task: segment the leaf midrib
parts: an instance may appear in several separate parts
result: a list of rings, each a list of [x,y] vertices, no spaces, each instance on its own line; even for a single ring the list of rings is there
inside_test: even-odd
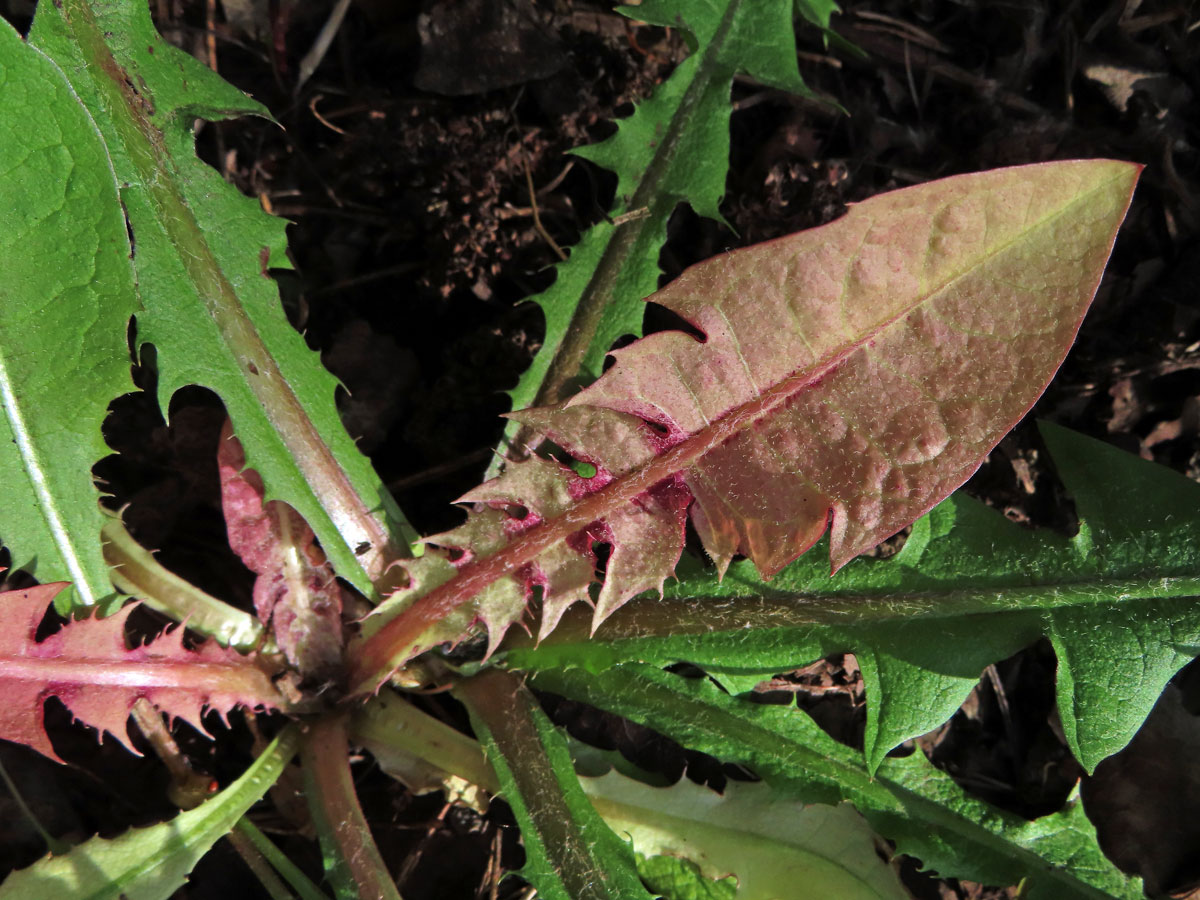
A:
[[[47,528],[83,604],[92,606],[98,599],[93,590],[84,565],[77,553],[70,531],[66,526],[59,502],[50,486],[55,480],[47,477],[46,464],[37,446],[39,442],[30,429],[22,412],[20,399],[15,389],[5,356],[0,352],[0,401],[36,502]],[[98,533],[89,537],[96,540]]]
[[[867,816],[876,809],[910,817],[915,806],[925,811],[923,820],[1014,861],[1030,872],[1041,872],[1075,894],[1081,891],[1099,898],[1110,896],[1056,868],[1031,851],[888,778],[885,774],[871,778],[860,768],[804,745],[798,740],[698,696],[668,687],[660,679],[676,677],[634,664],[626,667],[625,682],[636,681],[641,692],[621,691],[621,700],[598,684],[594,690],[571,691],[570,695],[623,715],[629,715],[692,748],[723,756],[719,746],[727,746],[734,734],[740,746],[751,748],[749,764],[777,789],[789,788],[808,802],[813,802],[813,792],[788,771],[803,771],[820,779],[825,789],[855,803]],[[871,797],[875,808],[864,807],[861,797]],[[706,737],[697,742],[697,731]],[[688,723],[682,730],[674,725]]]
[[[1090,189],[1072,195],[1071,200],[1021,230],[1019,234],[974,257],[972,263],[933,289],[922,292],[912,303],[859,338],[809,366],[793,372],[752,399],[734,407],[712,423],[684,439],[644,465],[611,482],[556,517],[541,522],[492,555],[464,564],[453,578],[417,600],[360,646],[351,672],[352,695],[375,690],[397,667],[429,647],[421,643],[424,633],[497,580],[511,574],[547,550],[684,469],[788,403],[796,394],[834,373],[855,352],[910,314],[913,310],[937,298],[959,280],[1032,234],[1087,202],[1093,195],[1119,180],[1117,173]]]

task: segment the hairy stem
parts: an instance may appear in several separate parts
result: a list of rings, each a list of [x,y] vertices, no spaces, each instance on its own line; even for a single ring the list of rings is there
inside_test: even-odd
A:
[[[162,566],[155,557],[132,537],[119,519],[111,519],[102,527],[103,556],[109,566],[113,585],[120,591],[138,597],[150,607],[181,623],[186,621],[188,629],[215,639],[223,646],[231,646],[243,652],[258,648],[264,639],[262,624],[253,617],[206,593]]]
[[[375,900],[400,900],[400,896],[372,836],[357,798],[348,760],[348,740],[345,715],[327,715],[312,722],[304,736],[300,752],[305,774],[305,792],[326,855],[332,862],[328,872],[335,881],[351,885],[359,897]]]

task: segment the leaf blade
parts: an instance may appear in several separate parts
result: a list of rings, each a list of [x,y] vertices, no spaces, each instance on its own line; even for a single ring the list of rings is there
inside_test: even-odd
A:
[[[1120,874],[1096,848],[1094,833],[1076,802],[1064,812],[1030,823],[971,798],[923,759],[888,760],[875,777],[869,776],[856,752],[835,742],[799,710],[752,703],[728,696],[704,679],[690,681],[647,666],[630,664],[595,675],[576,670],[552,670],[535,675],[534,685],[633,718],[694,749],[746,764],[780,793],[806,802],[829,803],[850,800],[876,831],[897,844],[897,851],[916,856],[943,875],[968,878],[988,884],[1014,884],[1026,877],[1031,898],[1074,897],[1097,899],[1115,896],[1132,899],[1141,895],[1138,881]]]
[[[520,680],[493,669],[459,685],[456,692],[463,699],[503,791],[519,822],[526,849],[526,865],[521,871],[547,900],[599,900],[611,898],[651,900],[636,872],[632,851],[600,818],[587,799],[572,766],[566,744]]]
[[[0,480],[7,492],[0,538],[13,554],[16,568],[26,568],[43,582],[70,580],[74,586],[62,598],[88,607],[114,594],[97,539],[105,520],[90,468],[106,452],[100,429],[111,397],[131,389],[124,333],[135,302],[129,245],[112,168],[97,128],[57,65],[4,23],[0,27],[0,246],[5,262],[0,280]]]
[[[874,197],[829,225],[728,255],[686,272],[654,298],[705,334],[703,352],[681,332],[661,332],[613,354],[617,361],[603,379],[569,401],[633,414],[687,438],[713,434],[685,477],[703,514],[696,521],[706,547],[720,565],[743,551],[769,576],[816,542],[831,516],[831,561],[835,570],[925,512],[968,477],[995,443],[1031,406],[1065,355],[1097,286],[1140,168],[1127,162],[1081,161],[1025,166],[947,179]],[[750,426],[771,413],[782,423]],[[786,460],[805,460],[790,470]]]
[[[216,120],[237,115],[265,115],[265,109],[157,34],[144,4],[122,0],[92,4],[67,0],[62,5],[40,4],[30,40],[67,68],[75,90],[97,119],[123,189],[121,197],[136,244],[134,263],[142,309],[138,316],[139,340],[159,349],[159,400],[164,410],[176,388],[198,383],[219,393],[243,438],[250,461],[262,474],[271,492],[295,507],[316,532],[338,570],[368,596],[374,593],[370,580],[416,536],[341,423],[333,402],[336,383],[285,317],[268,267],[286,266],[284,221],[271,217],[195,156],[192,124],[198,115]]]
[[[64,585],[53,584],[0,594],[0,737],[30,746],[52,759],[59,760],[43,727],[43,704],[51,695],[59,698],[77,718],[133,749],[125,735],[126,720],[137,699],[145,698],[172,717],[183,719],[203,733],[202,714],[207,707],[224,715],[237,706],[283,708],[287,705],[267,674],[248,658],[210,642],[193,651],[182,646],[182,626],[144,646],[127,649],[123,630],[132,605],[107,618],[94,617],[69,623],[39,643],[34,639],[49,604]]]
[[[430,540],[462,554],[456,576],[428,593],[403,592],[378,613],[384,623],[362,646],[356,662],[355,690],[371,689],[397,664],[449,637],[438,630],[449,614],[491,589],[504,602],[478,604],[472,617],[487,626],[491,647],[522,613],[517,600],[541,586],[552,623],[580,593],[574,577],[559,589],[550,573],[562,564],[551,556],[564,543],[586,562],[599,542],[613,548],[592,628],[639,591],[660,588],[682,551],[687,506],[705,547],[722,570],[735,552],[746,553],[767,576],[813,545],[829,526],[833,569],[918,517],[964,481],[1041,392],[1068,349],[1100,278],[1140,167],[1102,160],[1041,164],[953,178],[872,198],[829,225],[694,266],[655,297],[706,335],[703,344],[683,332],[661,332],[616,353],[617,362],[601,379],[563,406],[515,414],[597,471],[589,480],[541,460],[519,464],[466,498],[488,506],[458,531]],[[1073,241],[1060,247],[1047,240],[1058,232]]]
[[[800,558],[768,583],[745,561],[734,563],[723,579],[694,565],[666,589],[666,600],[631,604],[609,619],[590,641],[587,618],[574,609],[538,648],[518,635],[500,647],[500,660],[518,668],[577,666],[594,672],[631,658],[662,665],[689,661],[730,685],[761,680],[836,651],[856,653],[867,685],[866,753],[872,770],[895,744],[937,728],[966,697],[984,668],[1047,636],[1059,657],[1058,699],[1068,745],[1086,769],[1121,749],[1137,730],[1168,679],[1191,657],[1200,638],[1200,615],[1192,599],[1200,590],[1200,486],[1179,474],[1079,434],[1043,423],[1041,428],[1056,467],[1081,516],[1081,532],[1074,538],[1024,528],[959,492],[917,523],[900,553],[887,560],[858,559],[832,577],[815,553]]]
[[[625,335],[641,336],[645,297],[656,289],[659,276],[658,255],[665,241],[668,219],[680,203],[688,203],[698,214],[720,220],[719,203],[724,194],[729,155],[730,92],[734,75],[741,71],[765,84],[811,96],[797,69],[791,1],[783,0],[751,4],[738,0],[710,3],[673,0],[618,10],[640,21],[686,29],[696,42],[694,52],[628,117],[617,121],[617,133],[597,144],[578,148],[572,152],[614,172],[618,179],[616,200],[609,214],[614,221],[599,222],[586,232],[566,263],[560,264],[555,284],[530,300],[541,307],[545,320],[544,343],[510,395],[514,409],[560,402],[581,382],[590,382],[601,375],[605,357],[615,341]],[[806,8],[811,22],[827,30],[833,6]],[[506,428],[505,440],[512,441],[520,429],[515,421]],[[498,461],[489,468],[489,477],[503,468]]]
[[[878,855],[874,835],[850,805],[801,804],[776,796],[766,784],[729,781],[721,794],[683,778],[671,787],[651,787],[612,770],[601,777],[582,779],[591,803],[610,826],[630,838],[635,852],[642,856],[667,856],[687,859],[698,865],[703,877],[719,880],[733,874],[738,881],[735,896],[741,900],[771,900],[789,895],[800,882],[811,895],[905,900],[909,895],[888,863]]]
[[[0,886],[0,898],[7,900],[38,900],[50,896],[73,900],[165,900],[185,883],[187,874],[219,838],[230,831],[246,811],[270,788],[298,749],[299,731],[293,724],[275,738],[249,768],[233,784],[193,810],[185,811],[169,822],[130,831],[114,839],[92,838],[62,856],[46,857],[29,867],[12,873]]]

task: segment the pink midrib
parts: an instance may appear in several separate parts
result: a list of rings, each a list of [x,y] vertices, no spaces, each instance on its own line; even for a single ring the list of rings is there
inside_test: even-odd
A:
[[[553,519],[549,519],[521,534],[521,538],[492,555],[464,565],[454,578],[431,591],[365,641],[355,655],[351,672],[351,696],[374,691],[395,669],[424,649],[420,642],[421,634],[500,578],[509,575],[545,551],[678,472],[785,405],[793,396],[823,380],[844,363],[847,357],[893,323],[892,319],[874,332],[847,346],[829,362],[795,373],[674,446],[640,468],[616,480]]]

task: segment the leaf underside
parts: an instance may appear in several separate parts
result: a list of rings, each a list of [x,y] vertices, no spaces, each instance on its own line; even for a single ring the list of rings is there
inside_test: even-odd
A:
[[[217,456],[223,512],[231,548],[256,576],[253,592],[255,611],[264,627],[269,627],[277,644],[302,677],[317,679],[331,676],[341,659],[343,598],[339,584],[320,549],[314,543],[315,534],[293,508],[279,500],[264,501],[263,483],[257,472],[246,467],[244,452],[227,419],[221,432]]]
[[[111,735],[135,753],[126,733],[126,722],[134,703],[143,697],[172,719],[182,719],[205,734],[202,717],[206,709],[224,716],[236,707],[279,708],[286,706],[269,677],[248,658],[210,641],[191,651],[183,646],[183,628],[176,628],[147,645],[126,648],[125,623],[135,604],[107,618],[92,618],[71,622],[39,643],[34,639],[54,595],[65,587],[60,583],[0,593],[0,733],[6,739],[23,743],[58,761],[43,725],[43,706],[48,697],[57,697],[82,722]]]
[[[1132,164],[1102,160],[1047,163],[950,178],[872,198],[829,225],[732,253],[695,266],[651,299],[678,314],[701,333],[660,332],[615,353],[616,363],[600,380],[562,406],[513,414],[597,471],[588,479],[555,460],[532,458],[461,498],[476,506],[463,527],[428,540],[462,555],[452,564],[433,555],[410,569],[413,585],[381,607],[368,633],[434,587],[447,597],[462,582],[489,583],[412,645],[394,648],[397,663],[441,641],[456,640],[475,620],[485,624],[493,648],[538,588],[542,598],[541,637],[552,631],[567,606],[591,598],[598,543],[610,548],[592,627],[638,593],[660,589],[680,558],[688,509],[700,538],[721,571],[740,553],[769,577],[830,531],[830,557],[835,570],[920,516],[969,478],[989,451],[1036,400],[1065,355],[1093,296],[1140,169]]]
[[[618,834],[626,835],[640,856],[666,855],[692,861],[704,877],[716,880],[735,875],[737,900],[771,900],[791,896],[797,883],[803,882],[810,897],[848,897],[879,900],[903,900],[908,897],[896,873],[880,854],[869,826],[849,805],[802,804],[778,794],[765,784],[728,781],[720,794],[685,777],[669,787],[652,787],[611,770],[603,776],[581,780],[592,804]]]
[[[1131,900],[1142,896],[1140,881],[1121,874],[1103,855],[1096,843],[1095,832],[1077,800],[1061,811],[1030,822],[971,797],[946,774],[933,767],[921,753],[885,760],[876,773],[869,774],[859,752],[836,742],[801,710],[732,697],[705,678],[686,678],[641,664],[624,664],[594,675],[577,668],[548,670],[533,677],[534,686],[629,717],[687,746],[751,768],[777,796],[812,803],[852,802],[876,832],[896,844],[896,852],[911,855],[943,877],[960,877],[991,885],[1024,884],[1030,900],[1100,900],[1115,897]]]

